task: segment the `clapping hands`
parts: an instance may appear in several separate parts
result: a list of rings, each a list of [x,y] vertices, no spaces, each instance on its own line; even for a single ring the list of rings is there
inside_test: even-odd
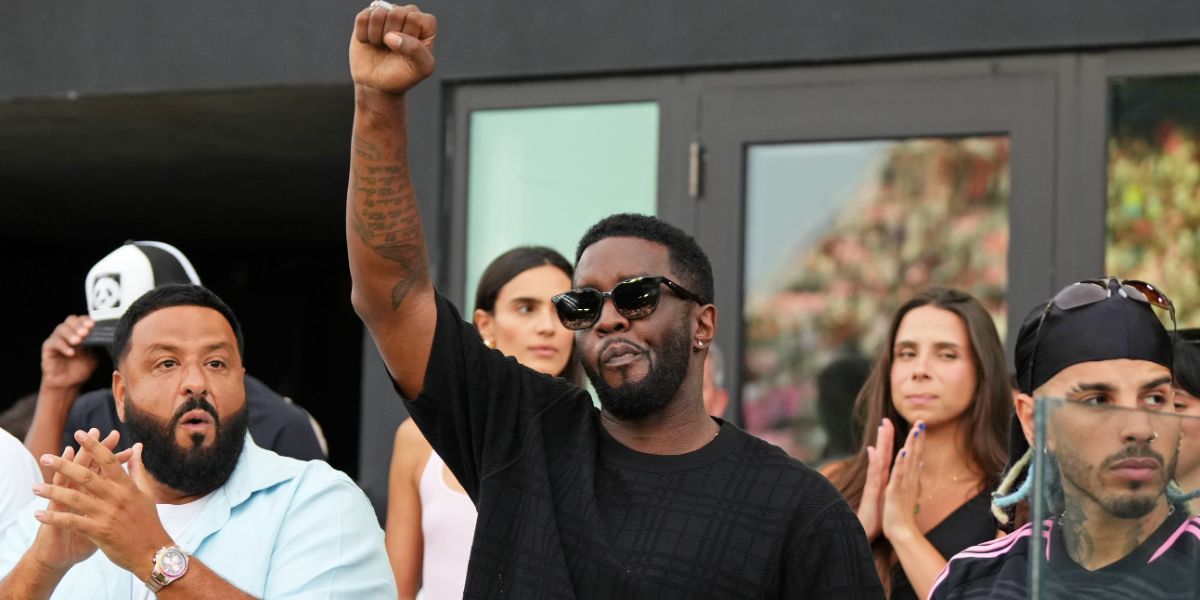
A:
[[[893,458],[895,434],[895,427],[890,419],[884,418],[877,431],[875,445],[867,447],[868,465],[862,496],[857,513],[869,539],[873,541],[881,534],[889,538],[900,535],[907,535],[916,530],[916,517],[919,495],[919,473],[924,442],[925,422],[919,421],[914,424],[900,452]]]
[[[40,562],[58,569],[65,569],[89,557],[98,547],[114,563],[144,580],[152,569],[150,559],[159,548],[173,543],[161,525],[154,499],[134,483],[144,469],[141,459],[141,443],[121,453],[112,453],[119,435],[115,430],[101,442],[97,429],[87,433],[78,430],[74,436],[82,448],[76,456],[69,448],[62,456],[44,455],[41,462],[55,471],[52,483],[35,487],[35,495],[51,500],[46,509],[34,514],[43,525],[35,542]],[[129,474],[122,466],[129,463]]]

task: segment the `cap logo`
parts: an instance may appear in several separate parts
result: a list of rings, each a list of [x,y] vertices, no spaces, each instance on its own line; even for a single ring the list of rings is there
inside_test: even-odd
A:
[[[120,306],[121,296],[121,273],[105,273],[98,275],[92,287],[90,298],[90,310],[95,311],[114,308]]]

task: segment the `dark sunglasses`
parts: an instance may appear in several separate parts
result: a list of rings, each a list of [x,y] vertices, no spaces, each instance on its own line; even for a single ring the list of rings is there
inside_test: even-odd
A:
[[[565,328],[572,330],[581,330],[591,327],[599,320],[606,297],[611,297],[616,311],[626,319],[633,320],[647,317],[655,312],[660,296],[660,285],[665,285],[682,298],[701,304],[706,304],[700,297],[667,278],[662,276],[643,276],[631,278],[620,282],[610,291],[602,292],[593,288],[574,289],[557,295],[552,298],[558,317]]]
[[[1112,297],[1113,290],[1108,285],[1115,277],[1104,279],[1092,279],[1080,281],[1067,286],[1058,292],[1047,305],[1039,319],[1029,360],[1029,380],[1026,384],[1032,389],[1033,366],[1043,323],[1053,308],[1057,307],[1062,310],[1071,310],[1099,302]],[[1154,285],[1140,280],[1119,280],[1118,294],[1168,311],[1172,324],[1172,349],[1175,343],[1177,327],[1174,307],[1172,301]]]

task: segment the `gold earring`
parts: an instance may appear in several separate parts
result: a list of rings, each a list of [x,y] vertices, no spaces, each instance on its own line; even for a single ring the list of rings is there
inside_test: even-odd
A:
[[[487,348],[491,349],[495,349],[495,344],[493,340],[489,339],[485,339],[487,340],[484,340],[484,344]]]

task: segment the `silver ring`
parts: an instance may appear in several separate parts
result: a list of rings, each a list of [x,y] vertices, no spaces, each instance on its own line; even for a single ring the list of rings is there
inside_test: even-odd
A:
[[[368,7],[368,8],[372,10],[380,8],[384,9],[386,11],[390,11],[394,6],[393,4],[384,0],[372,0]]]

